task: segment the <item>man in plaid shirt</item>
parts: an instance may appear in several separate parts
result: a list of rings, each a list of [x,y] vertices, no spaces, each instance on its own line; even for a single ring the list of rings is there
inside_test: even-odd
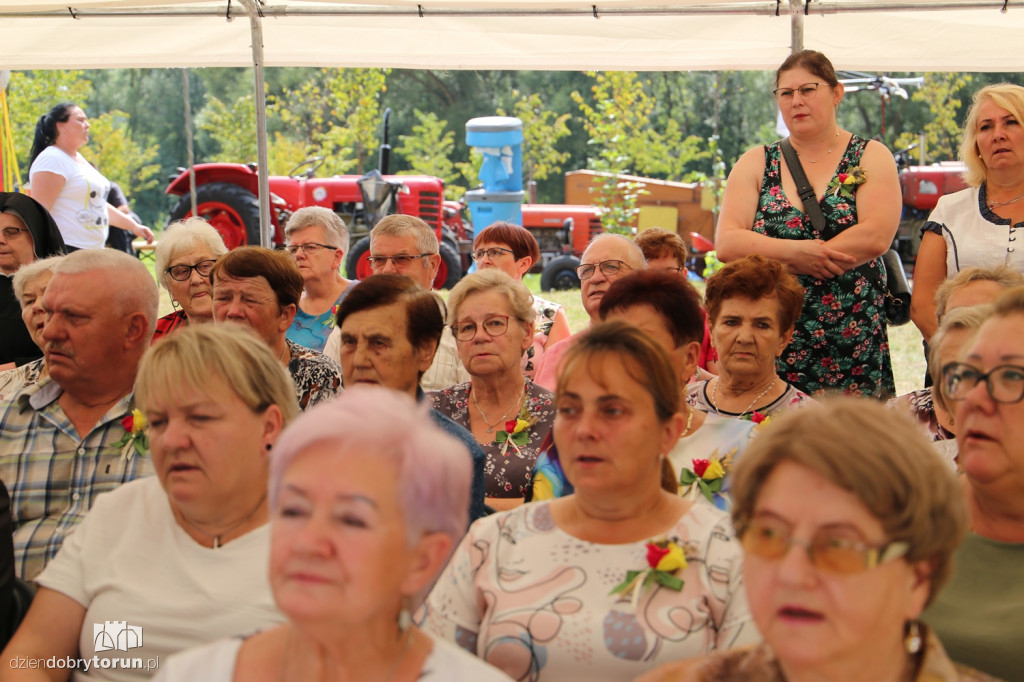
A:
[[[107,249],[74,251],[57,267],[42,299],[48,314],[43,333],[45,361],[49,376],[0,403],[0,478],[10,491],[17,574],[29,581],[42,570],[91,507],[96,497],[152,469],[136,444],[141,431],[132,432],[132,394],[137,366],[152,337],[158,309],[158,292],[152,276],[143,264],[125,253]]]

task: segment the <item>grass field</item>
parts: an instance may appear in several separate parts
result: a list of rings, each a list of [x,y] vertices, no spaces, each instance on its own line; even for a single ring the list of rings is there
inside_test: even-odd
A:
[[[923,386],[925,367],[921,335],[912,323],[899,327],[889,327],[890,350],[894,368],[897,396]],[[539,275],[527,275],[525,282],[532,292],[564,306],[570,321],[570,325],[574,332],[585,328],[589,321],[581,303],[579,291],[556,291],[541,293],[539,286]]]

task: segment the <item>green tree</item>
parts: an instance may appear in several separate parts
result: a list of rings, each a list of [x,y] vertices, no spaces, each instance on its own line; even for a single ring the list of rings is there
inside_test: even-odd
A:
[[[932,161],[941,160],[952,160],[957,158],[961,135],[961,129],[959,123],[963,115],[963,102],[961,98],[967,87],[973,81],[971,74],[955,73],[926,73],[924,86],[916,90],[911,97],[912,101],[926,103],[931,114],[931,119],[923,127],[927,158]],[[899,148],[908,146],[918,141],[915,133],[909,132],[901,135],[896,141],[895,146]]]
[[[116,182],[129,197],[156,187],[158,183],[159,164],[153,163],[158,153],[158,145],[143,146],[134,140],[128,128],[128,116],[124,112],[111,111],[91,120],[90,141],[88,147],[82,150],[83,155],[100,170],[110,180]]]
[[[23,181],[27,182],[29,155],[38,119],[58,103],[67,101],[86,107],[86,101],[92,90],[92,83],[83,77],[83,71],[46,71],[12,72],[8,90],[8,101],[12,134],[19,163],[23,176]]]
[[[571,115],[567,113],[560,115],[546,108],[540,94],[522,95],[517,89],[512,94],[518,98],[513,106],[511,114],[507,114],[504,108],[499,107],[496,112],[502,116],[511,115],[521,120],[523,124],[523,167],[525,176],[524,181],[526,185],[534,181],[540,181],[561,173],[562,166],[569,158],[569,152],[558,150],[556,146],[560,140],[569,136],[571,132],[568,125]]]
[[[258,158],[255,132],[256,122],[253,94],[238,97],[230,106],[216,97],[209,98],[205,107],[195,119],[197,129],[207,134],[217,147],[217,151],[209,155],[206,160],[213,162],[229,162],[238,163],[255,162]]]
[[[466,187],[457,184],[462,176],[451,159],[454,146],[454,132],[447,129],[447,121],[440,120],[435,113],[413,110],[418,123],[413,128],[412,135],[399,135],[400,145],[394,150],[409,164],[410,170],[401,172],[405,174],[419,174],[430,175],[441,178],[446,184],[445,197],[453,200],[465,193]]]

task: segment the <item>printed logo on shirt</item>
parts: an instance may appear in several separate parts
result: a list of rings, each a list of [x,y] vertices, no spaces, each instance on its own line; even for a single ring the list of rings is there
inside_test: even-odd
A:
[[[98,623],[94,624],[94,647],[96,652],[110,651],[114,650],[125,651],[143,646],[143,634],[141,626],[129,626],[126,621],[107,621],[102,624]]]

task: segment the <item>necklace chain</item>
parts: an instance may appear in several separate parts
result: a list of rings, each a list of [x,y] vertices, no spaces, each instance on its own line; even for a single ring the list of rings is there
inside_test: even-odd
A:
[[[196,526],[185,517],[184,513],[179,511],[179,515],[188,527],[213,541],[213,549],[219,549],[222,545],[222,538],[233,531],[238,528],[251,519],[262,506],[267,496],[265,492],[257,504],[248,515],[227,529],[217,534],[208,533]]]
[[[739,417],[751,412],[761,398],[765,396],[774,386],[778,380],[777,374],[764,390],[754,398],[744,411],[739,413]],[[717,392],[721,381],[720,377],[715,380],[715,384],[712,390],[711,400],[712,406],[716,412],[721,413],[717,401]]]
[[[810,164],[815,164],[823,159],[828,157],[834,150],[839,136],[839,130],[837,126],[834,140],[832,145],[826,153],[826,154],[819,158],[815,160],[806,159]],[[799,151],[796,151],[797,156],[800,157],[801,155]]]
[[[693,406],[687,405],[689,409],[684,431],[682,433],[679,438],[681,439],[687,436],[690,432],[691,427],[694,415],[694,412],[697,410]]]
[[[1024,198],[1024,194],[1021,194],[1007,201],[1001,202],[995,202],[990,200],[986,200],[988,205],[989,209],[993,209],[1013,204]]]
[[[476,393],[471,387],[470,392],[475,406],[487,427],[487,433],[493,433],[497,425],[505,422],[510,413],[517,409],[524,397],[526,392],[526,383],[524,380],[522,391],[514,404],[496,421],[491,423],[482,409],[477,399]]]

